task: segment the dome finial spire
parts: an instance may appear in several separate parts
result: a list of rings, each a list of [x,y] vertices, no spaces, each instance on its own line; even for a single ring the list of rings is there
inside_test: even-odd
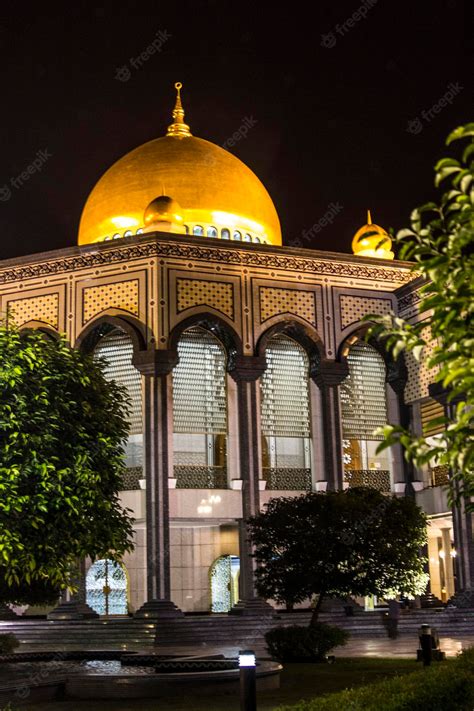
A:
[[[367,224],[369,225],[373,224],[372,223],[371,213],[369,209],[367,211]]]
[[[175,107],[172,114],[174,121],[169,127],[166,135],[180,138],[192,136],[189,126],[184,123],[184,112],[181,100],[181,94],[182,82],[176,82],[175,85],[177,92]]]

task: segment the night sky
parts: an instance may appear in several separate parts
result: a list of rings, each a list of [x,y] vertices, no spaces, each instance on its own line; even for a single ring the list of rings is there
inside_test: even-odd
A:
[[[343,206],[332,225],[321,230],[307,246],[325,250],[349,251],[353,234],[365,221],[367,207],[371,207],[374,221],[388,229],[404,227],[412,208],[433,197],[433,163],[445,154],[444,139],[453,127],[472,119],[472,100],[469,3],[456,0],[422,2],[394,0],[296,3],[192,2],[177,0],[164,3],[74,3],[58,5],[9,3],[0,20],[0,34],[3,138],[0,171],[0,259],[75,245],[82,206],[96,181],[113,162],[135,147],[165,133],[175,99],[174,81],[182,81],[186,118],[194,135],[222,144],[249,118],[255,123],[245,139],[238,141],[231,150],[259,176],[272,196],[282,223],[284,244],[289,244],[323,217],[331,201]],[[12,181],[37,158],[43,150],[42,169],[16,188]],[[130,62],[158,37],[161,49],[135,69]],[[429,110],[450,91],[452,102],[435,113]],[[131,72],[127,82],[117,79],[117,69],[125,67]]]

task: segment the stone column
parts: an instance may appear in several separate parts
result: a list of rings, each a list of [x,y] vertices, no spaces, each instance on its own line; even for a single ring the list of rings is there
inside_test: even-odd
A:
[[[444,559],[445,585],[448,600],[455,593],[454,586],[453,563],[453,559],[451,555],[452,550],[450,532],[450,528],[445,527],[441,529],[442,539],[442,548],[444,555]]]
[[[322,412],[324,464],[328,490],[341,490],[343,486],[342,426],[341,419],[341,412],[338,386],[348,375],[348,364],[335,361],[322,361],[311,373],[311,377],[321,391],[321,404]]]
[[[260,428],[260,417],[257,394],[258,380],[266,368],[265,357],[237,356],[230,372],[231,377],[237,382],[237,393],[239,429],[239,445],[240,477],[242,481],[242,521],[239,528],[240,558],[240,601],[231,609],[231,614],[259,614],[272,613],[274,609],[257,595],[254,582],[255,561],[252,555],[252,548],[248,540],[245,524],[246,519],[260,512],[259,481],[261,477]]]
[[[170,561],[169,502],[168,479],[172,473],[172,417],[171,372],[178,359],[175,351],[152,351],[140,352],[134,355],[133,364],[142,373],[143,410],[143,461],[146,484],[146,537],[147,559],[147,599],[143,606],[136,612],[135,617],[140,618],[155,619],[182,616],[181,612],[170,599]]]
[[[400,360],[394,361],[390,361],[386,363],[387,369],[387,382],[396,397],[395,401],[387,394],[388,416],[389,422],[399,424],[409,430],[412,422],[411,407],[405,403],[404,396],[404,392],[407,380],[407,371],[404,361]],[[408,462],[403,455],[403,450],[400,444],[396,444],[393,448],[393,454],[395,469],[393,473],[393,478],[396,485],[396,492],[411,497],[415,497],[415,490],[413,483],[416,479],[416,470],[412,462]]]
[[[86,583],[85,560],[80,560],[77,565],[77,572],[72,581],[78,589],[73,595],[68,591],[64,591],[61,595],[59,603],[47,616],[47,620],[59,620],[92,619],[100,617],[86,602]]]

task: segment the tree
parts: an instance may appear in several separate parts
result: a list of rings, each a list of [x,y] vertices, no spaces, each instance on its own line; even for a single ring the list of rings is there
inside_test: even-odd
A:
[[[386,496],[373,489],[360,487],[342,491],[323,493],[308,493],[298,497],[271,499],[263,511],[248,520],[249,537],[255,548],[254,555],[258,564],[256,571],[256,587],[260,596],[291,606],[318,595],[312,621],[315,625],[322,601],[326,597],[408,594],[421,594],[426,587],[427,577],[423,570],[424,561],[420,554],[420,549],[426,541],[426,517],[412,499]]]
[[[416,324],[410,324],[393,314],[384,317],[370,316],[366,318],[376,322],[368,334],[382,339],[395,358],[405,351],[420,361],[428,343],[423,330],[429,322],[431,334],[436,343],[425,365],[432,371],[432,382],[439,383],[448,394],[451,416],[432,420],[432,425],[444,425],[447,429],[434,440],[415,436],[403,427],[389,425],[382,429],[385,439],[379,450],[399,442],[404,447],[406,458],[419,466],[432,462],[449,467],[452,472],[450,494],[452,501],[465,500],[467,507],[472,509],[471,498],[474,494],[474,199],[474,122],[454,130],[447,138],[448,145],[463,139],[469,140],[459,160],[450,157],[441,159],[435,166],[435,186],[446,185],[439,204],[430,202],[414,210],[411,215],[411,227],[400,231],[396,238],[401,247],[399,257],[414,260],[414,268],[425,280],[421,293],[420,313],[430,312],[429,320]]]
[[[104,377],[103,363],[70,347],[64,338],[54,340],[38,331],[19,332],[10,319],[0,325],[0,602],[49,602],[56,592],[69,586],[78,560],[86,556],[94,558],[107,556],[119,560],[125,551],[131,550],[132,522],[128,511],[121,507],[118,494],[124,466],[123,447],[128,431],[127,417],[128,403],[124,388]]]

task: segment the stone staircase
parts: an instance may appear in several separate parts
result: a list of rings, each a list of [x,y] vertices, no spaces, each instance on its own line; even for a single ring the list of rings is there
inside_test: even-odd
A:
[[[160,646],[249,646],[262,647],[265,632],[273,626],[294,624],[305,625],[309,623],[311,612],[283,612],[268,616],[252,615],[237,616],[231,615],[190,615],[180,618],[163,620],[158,623],[128,618],[64,621],[28,620],[0,621],[0,632],[13,632],[20,641],[22,650],[63,649],[142,649],[152,646],[156,643]],[[420,625],[426,623],[436,627],[441,636],[474,638],[474,610],[448,609],[440,611],[424,610],[401,612],[398,627],[400,636],[417,636]],[[351,637],[382,638],[387,636],[381,612],[364,612],[356,609],[353,616],[346,616],[342,610],[321,613],[320,621],[338,625],[351,632]]]

